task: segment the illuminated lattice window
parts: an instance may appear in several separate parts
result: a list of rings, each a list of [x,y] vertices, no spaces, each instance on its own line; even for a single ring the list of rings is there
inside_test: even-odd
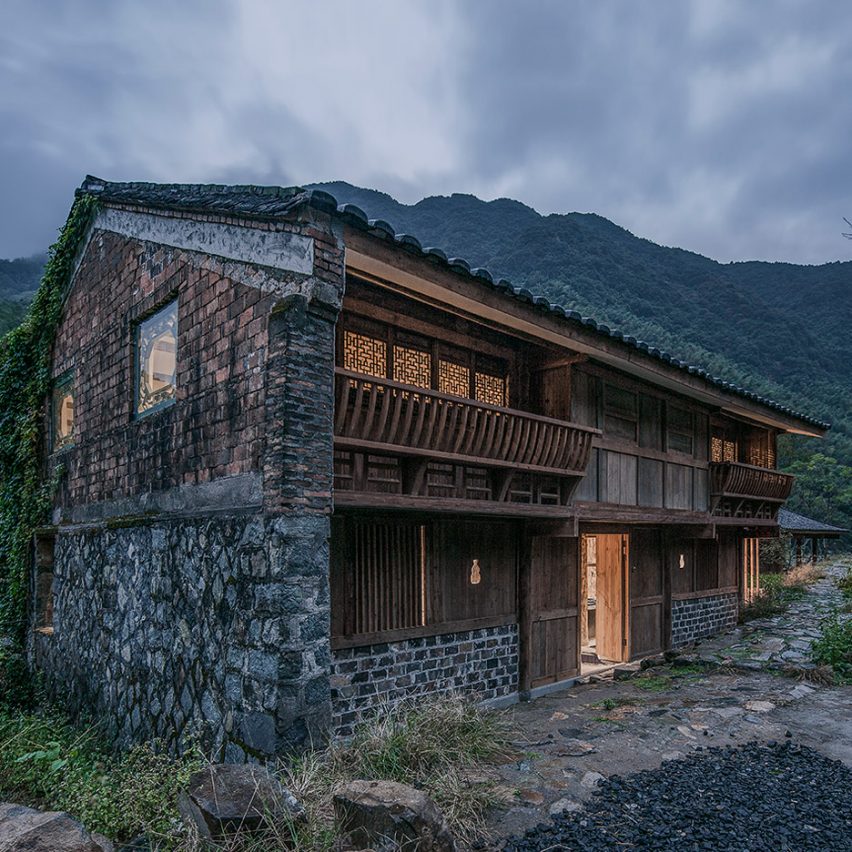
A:
[[[432,381],[432,360],[429,352],[398,345],[393,346],[393,380],[401,383],[424,388],[430,388]]]
[[[470,392],[470,371],[468,367],[462,364],[441,359],[439,363],[439,392],[467,398]]]
[[[176,299],[138,326],[136,342],[137,351],[136,400],[136,414],[142,414],[173,401],[176,395],[176,367],[178,311]]]
[[[711,462],[737,462],[737,445],[735,441],[714,435],[711,439]]]
[[[484,373],[475,372],[475,400],[497,406],[505,407],[507,405],[506,380],[505,378]]]
[[[387,345],[385,341],[352,331],[346,330],[344,334],[343,359],[345,369],[368,375],[385,378],[387,373]]]

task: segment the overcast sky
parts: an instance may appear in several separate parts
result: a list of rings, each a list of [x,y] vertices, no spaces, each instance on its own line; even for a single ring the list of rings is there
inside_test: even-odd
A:
[[[2,0],[0,10],[0,257],[28,255],[51,243],[86,172],[114,180],[291,184],[340,179],[386,191],[409,204],[427,195],[469,192],[486,199],[511,196],[545,212],[592,211],[657,242],[695,250],[720,260],[763,259],[813,263],[852,258],[852,242],[842,239],[843,217],[852,215],[852,5],[847,2],[687,0],[552,2],[486,0],[405,2],[292,0]]]

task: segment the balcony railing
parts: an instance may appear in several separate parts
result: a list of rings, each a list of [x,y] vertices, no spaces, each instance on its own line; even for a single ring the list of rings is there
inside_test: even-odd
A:
[[[594,436],[601,433],[597,430],[551,418],[496,406],[348,371],[338,368],[336,372],[335,445],[398,455],[425,456],[437,461],[579,477],[585,473]]]
[[[774,470],[741,463],[727,462],[718,462],[710,464],[710,488],[712,497],[716,499],[727,498],[735,498],[767,502],[781,503],[788,499],[795,477]]]

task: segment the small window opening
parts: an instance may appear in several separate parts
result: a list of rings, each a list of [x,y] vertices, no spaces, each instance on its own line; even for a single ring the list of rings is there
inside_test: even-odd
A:
[[[137,388],[136,413],[142,414],[173,401],[176,395],[176,372],[177,326],[178,315],[176,299],[152,316],[140,323],[137,330]]]
[[[53,449],[58,450],[74,444],[75,386],[73,373],[69,373],[57,380],[54,387],[52,399]]]
[[[53,634],[54,614],[54,551],[55,539],[53,535],[37,535],[35,539],[35,609],[34,627],[39,633]]]

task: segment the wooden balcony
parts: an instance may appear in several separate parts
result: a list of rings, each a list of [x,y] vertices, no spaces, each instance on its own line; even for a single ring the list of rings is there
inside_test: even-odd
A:
[[[727,462],[715,462],[710,464],[711,511],[716,515],[735,518],[751,518],[774,520],[778,510],[790,494],[795,477],[770,469],[741,463]]]
[[[599,430],[529,413],[496,406],[348,371],[338,368],[336,372],[335,447],[396,456],[420,457],[431,461],[565,477],[583,477],[588,463],[593,438]]]

